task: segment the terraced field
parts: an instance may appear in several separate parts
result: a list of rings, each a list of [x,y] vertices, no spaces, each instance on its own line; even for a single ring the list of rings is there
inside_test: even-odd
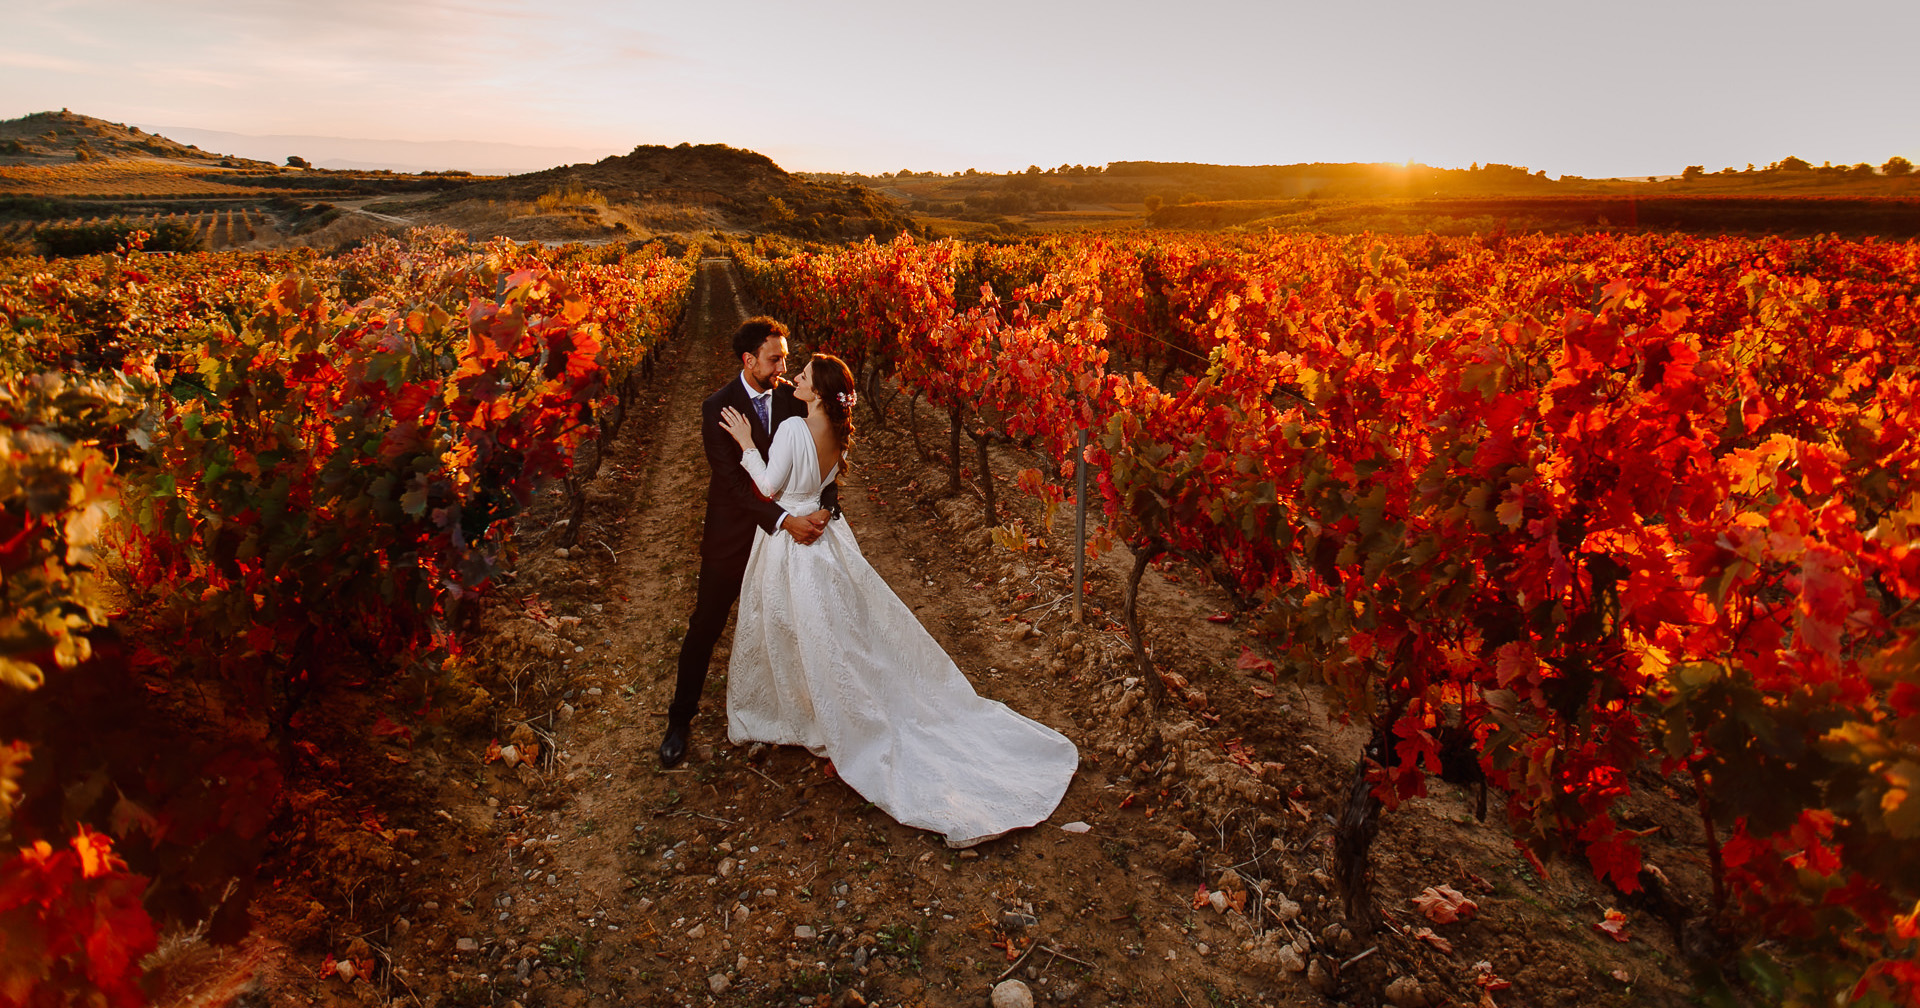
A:
[[[58,197],[134,198],[151,197],[194,198],[222,198],[287,194],[292,191],[283,186],[263,186],[249,183],[249,179],[267,177],[262,171],[228,168],[202,163],[187,163],[157,158],[138,158],[42,164],[0,165],[0,195],[19,194]]]
[[[0,221],[0,240],[31,241],[36,230],[43,227],[69,227],[105,223],[110,220],[119,219],[154,225],[170,222],[183,223],[193,228],[203,247],[213,250],[247,247],[257,242],[272,243],[282,235],[272,217],[259,208],[250,207],[189,213],[181,212],[143,216],[107,215],[51,221]]]

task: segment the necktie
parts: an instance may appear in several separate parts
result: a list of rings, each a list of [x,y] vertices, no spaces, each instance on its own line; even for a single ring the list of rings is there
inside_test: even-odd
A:
[[[769,402],[770,394],[763,393],[752,397],[756,411],[762,423],[763,430],[770,430]]]

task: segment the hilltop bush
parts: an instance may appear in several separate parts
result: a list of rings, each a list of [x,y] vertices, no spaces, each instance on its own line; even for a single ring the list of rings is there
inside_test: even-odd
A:
[[[564,187],[556,187],[537,197],[535,204],[538,212],[549,213],[570,207],[579,208],[604,208],[607,204],[606,198],[596,190],[583,188],[573,182]]]

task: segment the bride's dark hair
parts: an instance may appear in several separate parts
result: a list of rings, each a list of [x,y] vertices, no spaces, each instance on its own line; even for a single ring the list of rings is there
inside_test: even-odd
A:
[[[852,409],[855,390],[851,371],[843,361],[831,354],[817,353],[811,357],[813,391],[818,396],[842,452],[849,448],[853,435]]]

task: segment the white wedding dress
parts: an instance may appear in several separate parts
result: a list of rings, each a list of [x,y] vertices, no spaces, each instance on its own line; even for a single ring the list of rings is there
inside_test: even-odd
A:
[[[839,778],[902,824],[942,833],[950,847],[966,847],[1045,820],[1057,806],[1078,764],[1077,748],[1061,734],[976,693],[959,668],[867,562],[845,520],[839,519],[812,545],[797,545],[787,533],[757,531],[743,582],[726,686],[729,740],[803,746],[832,760]],[[837,463],[823,480],[807,420],[793,416],[778,427],[766,462],[754,451],[743,452],[743,463],[761,489],[794,515],[817,511],[822,488],[839,472]]]

